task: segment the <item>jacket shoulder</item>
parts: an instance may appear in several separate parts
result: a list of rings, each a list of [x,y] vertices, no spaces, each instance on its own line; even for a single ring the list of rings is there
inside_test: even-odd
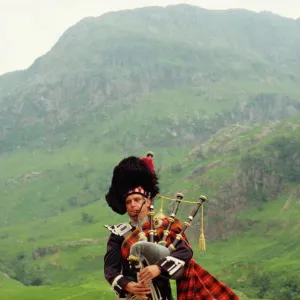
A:
[[[115,225],[104,225],[105,229],[106,228],[112,233],[118,236],[123,236],[127,234],[132,228],[132,226],[127,222],[123,223],[122,223]]]

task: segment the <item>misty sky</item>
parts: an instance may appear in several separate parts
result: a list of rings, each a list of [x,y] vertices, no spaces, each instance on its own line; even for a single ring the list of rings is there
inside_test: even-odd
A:
[[[37,57],[49,51],[66,29],[85,17],[92,16],[98,16],[106,12],[115,10],[128,9],[152,5],[166,6],[171,4],[186,3],[200,6],[204,8],[213,9],[243,8],[255,11],[260,11],[267,10],[280,15],[292,18],[300,18],[300,0],[192,0],[188,1],[164,0],[0,0],[0,74],[29,67]]]

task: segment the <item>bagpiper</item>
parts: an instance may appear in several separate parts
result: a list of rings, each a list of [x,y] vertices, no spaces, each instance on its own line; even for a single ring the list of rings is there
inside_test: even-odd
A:
[[[128,214],[130,221],[115,225],[104,225],[110,232],[107,244],[107,249],[104,259],[104,275],[119,299],[138,299],[167,300],[174,299],[172,292],[170,281],[176,280],[177,300],[239,300],[238,296],[227,286],[199,265],[193,258],[193,251],[185,233],[206,198],[202,195],[196,203],[196,206],[186,222],[181,222],[176,216],[177,209],[183,198],[182,194],[178,193],[172,213],[166,217],[162,213],[158,219],[154,217],[154,200],[159,194],[159,179],[154,167],[152,152],[148,152],[146,157],[130,156],[121,160],[114,169],[110,187],[106,195],[106,200],[111,209],[116,213],[121,215]]]

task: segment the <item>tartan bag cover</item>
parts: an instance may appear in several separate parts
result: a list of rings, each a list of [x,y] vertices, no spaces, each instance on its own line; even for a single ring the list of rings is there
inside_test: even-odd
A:
[[[177,299],[180,300],[239,300],[240,298],[227,286],[203,268],[192,258],[187,265],[183,277],[176,281],[177,293]],[[127,259],[129,255],[131,246],[139,240],[139,230],[137,227],[133,232],[126,237],[121,246],[121,251],[123,260]],[[179,220],[175,218],[175,221],[172,225],[167,241],[168,245],[175,239],[177,234],[181,231],[182,226]],[[161,227],[157,229],[158,241],[163,237],[163,231],[167,228],[168,220],[165,217]],[[147,221],[143,226],[143,230],[147,235],[150,228],[150,223]],[[183,234],[183,238],[186,243],[190,247],[185,234]]]

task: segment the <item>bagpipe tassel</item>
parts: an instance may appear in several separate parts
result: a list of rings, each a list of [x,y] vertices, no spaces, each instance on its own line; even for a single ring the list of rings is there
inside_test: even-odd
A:
[[[204,233],[204,218],[203,207],[203,203],[201,206],[201,226],[200,230],[199,247],[199,251],[205,251],[206,249],[206,245]]]

